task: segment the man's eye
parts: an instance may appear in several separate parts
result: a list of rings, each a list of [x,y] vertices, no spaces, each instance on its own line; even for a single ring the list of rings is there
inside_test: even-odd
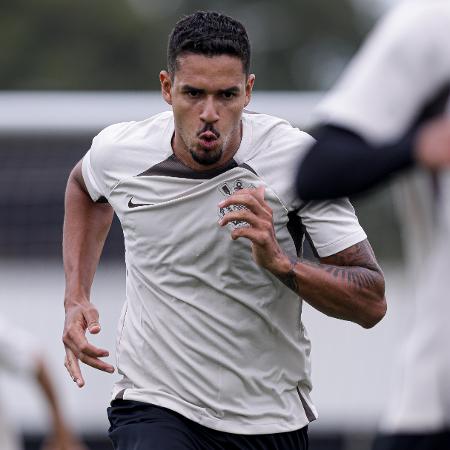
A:
[[[223,98],[227,99],[231,99],[235,97],[235,94],[231,92],[223,92],[222,94]]]
[[[186,92],[189,97],[194,98],[198,97],[200,93],[198,90],[189,90]]]

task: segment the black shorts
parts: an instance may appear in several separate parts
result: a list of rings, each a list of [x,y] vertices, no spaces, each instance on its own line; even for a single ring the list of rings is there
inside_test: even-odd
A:
[[[439,450],[450,449],[450,429],[444,429],[439,431],[426,433],[424,432],[418,432],[407,434],[381,434],[377,435],[372,448],[374,450]]]
[[[289,432],[259,435],[241,435],[218,431],[200,425],[171,410],[150,404],[135,401],[123,400],[114,400],[108,410],[108,416],[110,423],[109,436],[116,450],[308,450],[307,426],[299,430]]]

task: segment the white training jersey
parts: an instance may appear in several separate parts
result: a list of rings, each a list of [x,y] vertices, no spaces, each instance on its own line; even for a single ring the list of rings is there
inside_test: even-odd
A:
[[[36,368],[36,358],[38,354],[38,350],[33,337],[19,329],[2,317],[0,317],[0,372],[6,372],[28,376],[33,375]],[[18,450],[21,448],[20,441],[13,426],[9,423],[8,418],[4,414],[0,409],[0,450]]]
[[[410,0],[402,3],[383,19],[377,25],[335,86],[319,104],[312,116],[314,124],[328,123],[355,130],[370,142],[376,145],[397,141],[421,119],[434,114],[436,109],[442,108],[448,97],[450,82],[450,2],[446,0]]]
[[[376,146],[396,142],[426,120],[444,113],[448,107],[450,87],[450,0],[412,0],[405,1],[380,21],[337,84],[319,105],[314,115],[314,125],[329,124],[351,129]],[[386,432],[423,432],[441,429],[450,425],[450,353],[448,349],[450,329],[446,321],[450,315],[449,289],[450,245],[450,171],[443,171],[435,177],[424,173],[416,173],[408,183],[408,189],[402,196],[402,218],[407,239],[407,253],[412,259],[408,262],[414,273],[416,300],[414,307],[415,320],[405,347],[401,354],[402,362],[387,411],[383,414],[382,426]]]
[[[252,259],[251,243],[246,239],[231,240],[231,228],[246,225],[238,222],[221,228],[217,221],[228,212],[217,205],[238,189],[265,186],[265,198],[274,212],[274,225],[278,241],[285,251],[294,255],[307,232],[319,256],[329,256],[365,239],[366,235],[359,225],[351,205],[347,200],[303,204],[294,196],[293,181],[299,157],[311,146],[312,138],[281,119],[261,114],[243,113],[243,137],[238,151],[226,167],[204,172],[196,172],[182,164],[174,155],[171,147],[174,125],[172,112],[165,112],[143,121],[118,124],[103,130],[95,139],[82,164],[83,179],[94,202],[104,198],[112,205],[122,225],[125,241],[127,277],[126,300],[118,330],[117,349],[117,367],[123,378],[114,386],[113,397],[146,402],[171,409],[200,424],[221,431],[244,434],[261,434],[291,431],[303,427],[318,416],[310,398],[310,343],[301,319],[302,302],[297,295]]]

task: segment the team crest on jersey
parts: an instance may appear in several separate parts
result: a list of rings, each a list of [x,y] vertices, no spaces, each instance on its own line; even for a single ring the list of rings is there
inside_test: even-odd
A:
[[[237,191],[244,189],[253,189],[256,187],[251,184],[246,184],[241,180],[239,179],[232,182],[225,182],[217,189],[226,197],[233,195]],[[224,215],[230,212],[246,209],[246,207],[242,205],[231,205],[223,208],[219,208],[219,216],[221,220],[224,216]],[[249,225],[244,221],[236,220],[231,222],[232,226],[235,228],[243,227]]]

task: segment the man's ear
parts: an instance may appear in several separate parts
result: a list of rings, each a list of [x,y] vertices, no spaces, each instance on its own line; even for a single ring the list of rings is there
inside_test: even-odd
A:
[[[167,71],[163,70],[164,71],[161,71],[159,76],[161,87],[161,89],[162,95],[165,101],[170,105],[172,105],[172,95],[171,91],[172,87],[172,80],[169,73]]]
[[[255,80],[255,76],[254,74],[250,74],[247,79],[246,84],[245,91],[246,89],[245,97],[246,95],[245,102],[245,107],[248,105],[251,99],[252,90],[254,85]]]

